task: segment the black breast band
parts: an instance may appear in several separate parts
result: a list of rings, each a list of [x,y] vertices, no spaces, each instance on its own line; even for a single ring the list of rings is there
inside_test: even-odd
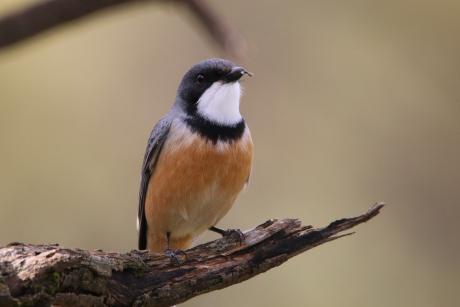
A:
[[[195,113],[193,116],[188,116],[185,120],[186,124],[190,127],[192,131],[196,132],[212,141],[214,144],[218,141],[225,141],[229,142],[237,140],[241,138],[245,130],[246,125],[244,119],[233,125],[224,125],[213,122]]]

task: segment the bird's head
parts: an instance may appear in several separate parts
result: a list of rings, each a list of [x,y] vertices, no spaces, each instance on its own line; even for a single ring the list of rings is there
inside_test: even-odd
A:
[[[179,86],[177,96],[178,98],[176,104],[190,116],[198,115],[218,124],[227,125],[231,125],[239,122],[242,118],[239,111],[239,104],[241,93],[241,89],[239,81],[242,76],[247,75],[252,76],[249,72],[242,68],[227,60],[221,59],[208,59],[193,66],[184,76]]]

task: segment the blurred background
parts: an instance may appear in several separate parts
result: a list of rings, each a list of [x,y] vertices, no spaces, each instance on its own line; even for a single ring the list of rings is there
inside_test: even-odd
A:
[[[385,201],[389,204],[377,218],[357,228],[357,234],[314,249],[291,260],[282,266],[241,284],[192,299],[182,306],[421,306],[460,306],[460,248],[458,224],[460,217],[460,3],[456,1],[391,0],[387,1],[216,1],[209,3],[244,35],[248,43],[247,59],[239,62],[256,75],[246,81],[241,109],[251,128],[255,145],[255,163],[250,186],[219,226],[247,229],[271,218],[297,217],[307,224],[322,226],[336,218],[360,214],[376,201]],[[12,241],[36,243],[59,243],[64,246],[121,251],[135,249],[137,240],[135,226],[140,168],[148,135],[154,123],[169,109],[182,74],[194,63],[209,57],[224,56],[184,10],[172,5],[144,3],[106,11],[0,51],[0,246]],[[33,1],[1,0],[0,14],[4,14]],[[211,234],[206,234],[201,241],[217,238]]]

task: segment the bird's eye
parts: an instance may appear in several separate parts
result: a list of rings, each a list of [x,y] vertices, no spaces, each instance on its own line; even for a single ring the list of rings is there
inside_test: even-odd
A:
[[[196,78],[197,83],[202,83],[205,79],[204,75],[200,74],[198,74]]]

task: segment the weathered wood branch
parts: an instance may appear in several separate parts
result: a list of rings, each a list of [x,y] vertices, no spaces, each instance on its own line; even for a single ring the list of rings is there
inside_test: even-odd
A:
[[[123,4],[129,4],[145,2],[168,2],[182,4],[189,10],[199,23],[201,23],[212,39],[226,52],[231,56],[238,58],[244,53],[245,42],[242,38],[229,24],[225,19],[214,11],[205,0],[44,0],[30,6],[0,18],[0,49],[37,35],[50,29],[61,26],[103,10]]]
[[[371,219],[378,214],[384,204],[377,204],[361,215],[351,218],[346,218],[335,221],[323,228],[315,228],[301,225],[300,221],[294,219],[270,220],[245,233],[245,239],[243,243],[229,236],[189,249],[179,265],[172,263],[171,259],[161,254],[149,254],[144,251],[132,251],[128,253],[115,253],[64,248],[56,245],[34,245],[14,243],[0,249],[0,306],[34,305],[83,306],[167,306],[183,302],[195,296],[241,282],[279,265],[298,254],[322,244],[350,234],[342,232]]]

